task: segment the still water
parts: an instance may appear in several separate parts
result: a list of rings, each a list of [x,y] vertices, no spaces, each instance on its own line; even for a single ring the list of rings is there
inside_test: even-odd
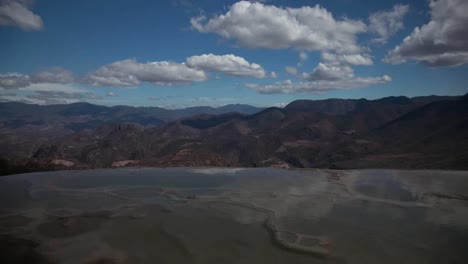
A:
[[[220,168],[130,168],[124,169],[46,172],[7,176],[0,179],[0,263],[7,263],[72,263],[468,263],[468,172],[446,171],[357,170],[353,171]]]

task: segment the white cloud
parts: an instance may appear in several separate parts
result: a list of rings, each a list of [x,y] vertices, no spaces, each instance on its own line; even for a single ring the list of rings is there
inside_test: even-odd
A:
[[[363,64],[361,63],[356,63],[363,58],[357,57],[346,57],[334,55],[325,55],[327,62],[319,63],[311,73],[304,73],[300,76],[304,81],[294,82],[290,80],[276,82],[271,84],[246,84],[246,87],[254,90],[262,94],[281,94],[304,93],[317,93],[335,90],[342,90],[351,89],[389,82],[392,80],[387,74],[380,77],[356,77],[353,68],[349,66],[350,62],[357,64]],[[285,70],[292,75],[297,75],[297,69],[292,67],[286,67]]]
[[[390,82],[391,78],[386,75],[379,77],[361,77],[339,80],[305,81],[295,82],[288,80],[271,84],[246,84],[246,87],[252,89],[261,94],[282,94],[305,93],[318,93],[336,90],[351,89],[365,87],[372,85]]]
[[[242,57],[236,56],[232,54],[223,55],[203,54],[204,55],[194,56],[187,58],[186,63],[188,67],[193,68],[199,70],[215,72],[219,72],[228,75],[239,77],[244,77],[265,78],[266,76],[265,71],[261,65],[254,63],[250,63]]]
[[[341,64],[331,64],[319,63],[317,67],[309,74],[303,74],[303,78],[309,80],[315,80],[334,81],[339,80],[350,79],[354,77],[354,70],[350,66]]]
[[[58,67],[52,69],[31,74],[13,73],[0,73],[0,89],[17,89],[27,87],[33,84],[52,83],[61,83],[65,84],[78,82],[86,85],[97,86],[132,87],[140,85],[143,82],[151,83],[155,85],[174,85],[205,81],[208,79],[207,71],[215,72],[238,77],[243,77],[264,78],[268,77],[277,78],[275,71],[267,74],[261,65],[255,63],[251,63],[241,57],[230,54],[226,55],[222,55],[204,54],[199,56],[194,56],[187,58],[187,63],[179,63],[167,61],[140,63],[133,59],[122,60],[103,66],[92,72],[76,80],[70,71]]]
[[[355,77],[354,70],[350,65],[369,65],[373,64],[371,57],[369,55],[353,54],[334,54],[325,52],[321,54],[324,62],[320,62],[311,73],[303,73],[301,78],[309,82],[287,83],[275,83],[273,86],[261,87],[261,92],[266,91],[287,91],[287,93],[294,92],[320,92],[329,90],[348,89],[366,86],[391,81],[390,77],[386,75],[379,77]]]
[[[29,9],[32,1],[24,0],[0,0],[0,25],[13,26],[19,27],[24,30],[41,30],[43,27],[43,22],[40,16],[36,15]]]
[[[34,92],[39,91],[57,91],[69,93],[76,92],[84,92],[89,91],[74,84],[51,83],[33,83],[25,87],[20,88],[17,90],[24,91],[30,91]]]
[[[395,5],[392,10],[386,11],[382,11],[371,14],[369,18],[369,31],[379,36],[372,41],[383,44],[387,42],[388,39],[400,30],[404,28],[403,20],[405,16],[409,10],[409,5]]]
[[[285,69],[286,73],[287,73],[294,76],[298,74],[298,72],[297,68],[290,66],[286,66]]]
[[[317,50],[322,51],[326,50],[340,52],[358,52],[362,49],[356,42],[356,35],[366,31],[366,25],[361,21],[346,19],[336,20],[330,12],[320,6],[295,8],[282,8],[255,2],[241,1],[232,5],[226,14],[213,17],[207,20],[204,16],[191,19],[192,28],[203,33],[216,33],[224,38],[237,40],[240,45],[251,48],[268,48],[272,49],[291,48],[310,51]]]
[[[102,98],[93,92],[89,90],[82,88],[72,84],[52,83],[32,83],[25,87],[19,88],[17,89],[18,93],[14,96],[6,97],[7,101],[16,101],[28,103],[43,104],[61,104],[79,102],[91,100],[98,100]]]
[[[205,81],[207,78],[205,71],[190,68],[186,64],[182,63],[168,62],[167,61],[157,62],[138,63],[133,59],[129,59],[125,60],[119,61],[101,67],[96,71],[87,75],[83,78],[83,82],[89,85],[96,86],[116,86],[125,87],[136,86],[140,84],[140,82],[146,82],[158,85],[169,85],[187,83],[198,81]]]
[[[270,76],[272,77],[270,78],[277,78],[278,77],[276,73],[277,72],[272,71],[274,72],[271,72]]]
[[[336,54],[325,52],[321,55],[323,61],[329,63],[343,63],[351,65],[373,65],[373,63],[372,59],[369,55],[365,54]]]
[[[25,87],[29,86],[33,84],[50,83],[70,83],[74,81],[73,76],[71,72],[61,68],[53,68],[52,70],[39,72],[31,75],[27,74],[16,73],[12,73],[0,74],[0,88],[7,89],[16,89]]]
[[[5,89],[17,89],[21,87],[25,87],[29,85],[30,83],[29,75],[22,74],[18,73],[8,73],[4,74],[0,74],[0,88]]]
[[[106,96],[109,97],[115,97],[119,96],[115,93],[113,92],[110,92],[106,93]]]
[[[62,68],[53,68],[47,71],[42,71],[31,75],[31,82],[34,83],[72,83],[74,80],[72,72],[69,71]]]
[[[384,59],[384,62],[396,64],[405,62],[409,60],[414,60],[430,66],[438,67],[439,66],[455,66],[468,63],[468,1],[464,0],[430,0],[431,16],[431,21],[420,27],[416,27],[412,33],[404,39],[402,43],[394,48]]]

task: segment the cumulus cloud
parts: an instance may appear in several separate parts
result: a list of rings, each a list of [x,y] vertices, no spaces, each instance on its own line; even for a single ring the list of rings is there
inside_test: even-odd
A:
[[[43,22],[40,16],[33,13],[30,9],[31,5],[31,1],[25,0],[0,0],[0,25],[8,26],[12,26],[19,27],[24,30],[41,30],[43,27]]]
[[[32,83],[70,83],[74,81],[73,73],[69,71],[62,68],[58,68],[53,68],[47,71],[43,71],[32,74],[30,79]]]
[[[373,61],[370,55],[364,54],[336,54],[325,52],[321,55],[323,61],[329,63],[343,63],[351,65],[373,65]]]
[[[404,39],[402,43],[394,48],[384,59],[384,62],[395,64],[403,63],[409,60],[414,60],[433,67],[446,66],[455,66],[468,63],[468,1],[464,0],[430,0],[431,16],[431,21],[420,27],[416,27],[412,33]]]
[[[17,90],[18,92],[14,94],[6,94],[0,95],[5,101],[13,101],[38,104],[62,104],[93,100],[103,99],[92,91],[82,88],[72,84],[52,83],[32,83],[25,87],[19,88]]]
[[[303,74],[303,78],[309,80],[335,81],[340,80],[349,79],[354,77],[354,70],[350,66],[342,64],[331,64],[319,63],[317,67],[309,74]]]
[[[15,96],[18,94],[14,93],[0,93],[0,96]]]
[[[110,92],[106,93],[106,96],[109,97],[115,97],[119,96],[115,93],[113,92]]]
[[[96,71],[87,75],[83,79],[83,83],[94,86],[117,86],[124,87],[137,86],[142,82],[146,82],[158,85],[169,85],[187,83],[198,81],[205,81],[207,77],[205,72],[201,70],[191,68],[183,63],[167,62],[169,61],[140,63],[133,59],[129,59],[125,60],[119,61],[101,67]]]
[[[78,92],[82,92],[89,91],[74,84],[51,83],[35,83],[19,89],[21,91],[30,91],[34,92],[41,91],[59,91],[69,93]]]
[[[318,93],[336,90],[359,88],[382,83],[390,82],[391,78],[386,75],[379,77],[357,77],[348,79],[336,80],[301,81],[295,82],[288,80],[271,84],[246,84],[246,87],[252,89],[261,94],[282,94],[305,93]]]
[[[186,61],[187,66],[191,68],[204,71],[219,72],[228,75],[239,77],[244,77],[265,78],[266,76],[265,71],[261,65],[254,63],[250,63],[242,57],[236,56],[232,54],[222,55],[204,54],[202,55],[189,57]]]
[[[74,81],[73,75],[70,71],[60,68],[54,68],[50,70],[38,72],[31,75],[27,74],[16,73],[12,73],[0,74],[0,88],[7,89],[16,89],[28,86],[32,84],[47,83],[70,83]]]
[[[304,73],[298,77],[302,79],[302,81],[294,82],[290,80],[282,81],[269,84],[246,84],[246,87],[254,90],[262,94],[281,94],[304,93],[317,93],[335,90],[342,90],[351,89],[389,82],[392,80],[390,76],[386,75],[378,77],[358,77],[354,75],[354,70],[344,58],[339,56],[334,55],[330,58],[327,58],[328,62],[322,62],[317,65],[311,73]],[[292,67],[286,67],[286,71],[292,75],[297,75],[297,69]]]
[[[327,50],[339,52],[358,52],[362,49],[357,43],[356,38],[357,34],[365,32],[367,28],[363,22],[349,19],[336,20],[330,12],[320,6],[295,8],[282,8],[255,2],[241,1],[232,5],[227,13],[213,17],[208,19],[204,16],[192,18],[191,23],[193,29],[203,33],[215,33],[227,39],[234,39],[242,46],[252,48],[267,48],[271,49],[292,48],[309,51],[317,50],[322,51]]]
[[[286,66],[285,69],[286,73],[287,73],[294,76],[298,74],[298,72],[297,68],[290,66]]]
[[[122,60],[100,67],[95,71],[76,79],[70,71],[60,68],[56,68],[31,74],[13,73],[8,73],[0,74],[0,89],[17,89],[29,86],[33,84],[49,83],[81,83],[86,85],[95,86],[133,87],[139,85],[143,82],[151,83],[155,85],[174,85],[205,81],[208,79],[207,72],[215,72],[238,77],[266,78],[267,77],[276,78],[276,72],[267,73],[260,64],[251,63],[241,57],[230,54],[226,55],[222,55],[204,54],[199,56],[194,56],[187,58],[187,63],[179,63],[167,61],[140,63],[133,59]]]
[[[28,86],[30,83],[30,79],[29,75],[22,74],[18,73],[7,73],[5,74],[0,74],[0,88],[5,89],[15,89]]]
[[[409,10],[409,5],[395,5],[392,10],[385,11],[381,11],[371,14],[369,18],[369,31],[379,36],[372,41],[383,44],[387,42],[388,39],[400,30],[404,28],[403,20],[405,16]]]

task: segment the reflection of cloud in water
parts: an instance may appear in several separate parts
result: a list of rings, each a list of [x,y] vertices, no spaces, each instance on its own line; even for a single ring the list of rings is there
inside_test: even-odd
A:
[[[298,217],[306,219],[312,219],[326,217],[330,212],[335,204],[334,200],[330,198],[323,198],[319,197],[315,198],[305,197],[288,197],[278,203],[271,204],[272,208],[276,213],[278,217]]]
[[[220,174],[235,174],[236,172],[246,170],[242,168],[204,168],[202,169],[193,169],[190,171],[194,173],[205,174],[213,175]]]
[[[102,221],[98,228],[89,228],[76,235],[40,241],[39,250],[61,263],[90,263],[104,256],[117,262],[140,263],[154,263],[155,256],[166,256],[177,260],[189,248],[196,256],[216,256],[206,250],[216,241],[216,247],[234,257],[238,257],[237,245],[245,245],[246,255],[258,253],[261,258],[249,262],[294,262],[303,255],[287,254],[287,258],[280,259],[268,248],[263,248],[268,238],[261,225],[274,210],[274,224],[280,230],[330,237],[332,243],[332,256],[342,257],[348,263],[465,263],[468,257],[462,243],[468,235],[468,180],[466,172],[437,171],[403,171],[381,170],[343,171],[221,168],[155,169],[108,170],[52,172],[0,177],[0,207],[7,209],[19,216],[30,218],[33,222],[9,228],[7,232],[24,230],[30,236],[41,236],[36,227],[50,217],[70,219],[53,222],[53,228],[70,230],[83,222],[96,221],[93,217],[83,220],[82,213],[109,211],[113,214]],[[217,242],[224,233],[235,244]],[[173,261],[170,263],[189,263],[194,261]],[[140,256],[146,257],[146,261],[139,261]],[[440,255],[440,259],[433,259],[435,255]],[[10,217],[2,220],[12,222]],[[244,241],[249,244],[237,244]]]
[[[253,210],[242,209],[238,211],[237,211],[235,215],[234,214],[234,219],[238,222],[242,224],[250,224],[262,222],[266,219],[267,216],[265,214],[261,214],[256,212],[251,211]]]
[[[278,197],[274,199],[261,199],[255,198],[250,201],[260,207],[267,208],[274,211],[277,217],[290,216],[309,218],[317,218],[326,217],[332,209],[337,199],[336,194],[332,192],[336,186],[318,177],[313,180],[313,183],[309,184],[298,185],[290,187],[285,191],[280,192]]]
[[[451,207],[451,210],[444,210],[441,208],[438,210],[428,210],[426,216],[426,221],[437,225],[461,227],[461,228],[468,229],[468,221],[467,223],[468,215],[468,209],[466,206],[460,205],[457,206],[454,202],[450,201],[443,207]]]
[[[468,188],[468,183],[466,180],[466,172],[462,171],[427,171],[423,170],[415,171],[383,170],[365,170],[361,171],[354,171],[346,181],[348,185],[353,187],[353,192],[360,193],[359,186],[368,183],[372,183],[371,185],[375,194],[398,194],[402,191],[408,192],[415,200],[413,205],[426,206],[429,208],[424,211],[424,221],[435,225],[460,227],[468,230],[468,212],[467,201],[460,200],[456,197],[466,196]],[[385,201],[394,201],[396,205],[403,199],[397,195],[393,197],[380,197]],[[391,217],[402,217],[397,210],[392,210]],[[377,211],[382,211],[384,207],[374,209]],[[411,205],[412,203],[410,202],[405,205]],[[391,209],[387,207],[387,212]],[[401,207],[406,204],[400,204]]]
[[[325,191],[329,190],[330,184],[324,179],[318,177],[311,183],[289,187],[286,193],[286,194],[291,195],[313,195],[325,192]]]
[[[460,195],[465,195],[468,188],[466,177],[466,172],[460,171],[393,171],[396,177],[414,196],[419,198],[423,202],[434,209],[426,210],[425,221],[433,224],[445,226],[456,226],[464,228],[468,228],[468,208],[466,207],[468,202],[455,199],[449,197]],[[434,193],[441,194],[442,197],[433,196]]]

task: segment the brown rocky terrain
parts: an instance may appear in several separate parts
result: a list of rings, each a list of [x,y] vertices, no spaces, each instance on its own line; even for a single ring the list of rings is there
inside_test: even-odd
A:
[[[269,108],[253,114],[242,113],[198,114],[167,123],[153,126],[134,122],[121,122],[105,124],[93,129],[84,129],[61,136],[44,136],[37,132],[38,142],[24,147],[20,138],[12,141],[10,137],[3,137],[0,143],[8,149],[8,154],[3,152],[3,174],[19,171],[132,166],[231,166],[254,167],[263,166],[339,168],[371,168],[375,167],[410,168],[468,169],[468,97],[431,97],[391,97],[375,100],[352,100],[334,99],[315,101],[302,100],[293,102],[284,108]]]

